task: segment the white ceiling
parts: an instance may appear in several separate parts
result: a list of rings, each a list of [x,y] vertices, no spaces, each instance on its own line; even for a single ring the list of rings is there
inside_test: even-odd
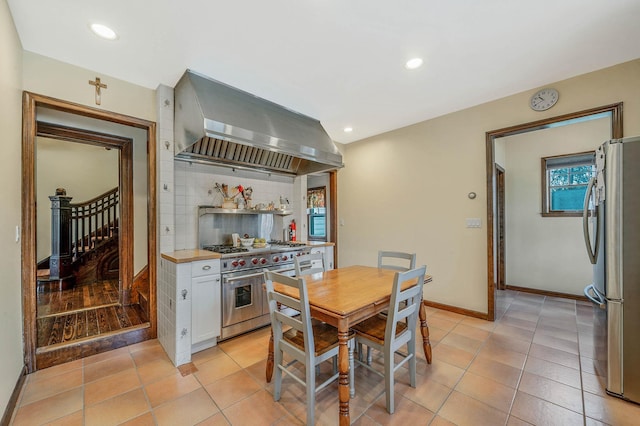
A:
[[[187,68],[320,120],[334,141],[346,143],[605,67],[640,57],[640,0],[243,0],[230,1],[208,0],[7,0],[24,49],[153,89],[162,84],[173,87]],[[118,41],[105,41],[92,34],[87,26],[94,21],[110,25],[119,35]],[[415,56],[424,57],[425,64],[417,70],[404,69],[405,60]],[[342,131],[348,125],[355,129],[350,135]]]

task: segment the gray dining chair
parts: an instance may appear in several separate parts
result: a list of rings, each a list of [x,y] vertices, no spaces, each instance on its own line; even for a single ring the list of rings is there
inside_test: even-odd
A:
[[[415,268],[416,260],[416,253],[410,253],[394,251],[388,251],[380,250],[378,253],[378,268],[387,269],[401,272],[413,269]],[[371,349],[367,347],[367,361],[370,366],[372,360]],[[384,310],[379,314],[386,317],[388,311]],[[362,354],[362,345],[358,345],[358,353]]]
[[[416,253],[409,253],[393,251],[381,251],[378,252],[378,268],[389,269],[399,271],[406,271],[415,268],[416,260]]]
[[[295,275],[299,277],[325,271],[324,262],[324,254],[317,252],[294,257]],[[333,359],[335,370],[337,367],[337,358]],[[319,321],[312,318],[312,323]],[[319,366],[315,366],[318,373],[319,373]]]
[[[337,328],[325,323],[311,321],[309,302],[306,281],[301,277],[290,277],[271,271],[265,271],[266,290],[272,327],[274,346],[274,400],[279,401],[281,396],[282,376],[284,372],[306,388],[307,424],[314,425],[315,403],[315,394],[338,378],[339,374],[334,365],[333,374],[323,382],[316,386],[316,366],[328,360],[337,358],[339,349]],[[351,330],[349,345],[349,368],[350,392],[353,397],[355,393],[353,367],[353,353],[354,335]],[[297,297],[293,297],[274,291],[274,282],[284,285],[296,290]],[[297,362],[302,363],[305,367],[305,379],[294,373],[295,368],[289,368]],[[278,305],[296,310],[300,314],[293,316],[286,314],[287,310],[279,309]],[[285,365],[283,356],[284,352],[293,360]]]
[[[295,257],[294,258],[295,272],[296,276],[300,276],[309,275],[319,272],[325,272],[324,259],[324,254],[320,252],[312,253]]]
[[[417,320],[426,270],[426,265],[418,268],[403,272],[396,272],[393,285],[389,310],[387,318],[377,315],[355,325],[353,329],[356,333],[356,342],[359,346],[364,344],[383,353],[384,365],[384,373],[379,372],[368,363],[363,363],[360,352],[358,363],[385,378],[386,408],[391,415],[394,411],[394,375],[396,370],[408,362],[410,386],[416,388],[416,336]],[[414,282],[414,285],[402,290],[403,283]],[[407,349],[407,354],[397,351],[406,345]],[[402,360],[396,364],[395,354],[402,356]]]

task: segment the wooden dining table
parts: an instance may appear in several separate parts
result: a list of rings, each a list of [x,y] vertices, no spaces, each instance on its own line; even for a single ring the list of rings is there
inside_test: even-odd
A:
[[[311,316],[337,328],[339,343],[338,365],[339,373],[338,391],[339,395],[339,425],[350,425],[349,403],[350,395],[349,372],[349,353],[348,344],[350,327],[385,310],[389,306],[395,271],[366,266],[349,266],[305,276]],[[431,364],[432,354],[424,304],[420,302],[419,318],[425,356],[427,363]],[[273,344],[273,333],[269,343],[266,371],[267,382],[271,381],[274,367]],[[295,290],[274,282],[274,290],[298,298]],[[425,282],[431,282],[431,276],[426,275]]]

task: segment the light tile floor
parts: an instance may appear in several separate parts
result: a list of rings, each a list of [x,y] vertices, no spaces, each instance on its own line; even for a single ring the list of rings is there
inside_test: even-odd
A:
[[[431,308],[427,310],[433,348],[433,364],[427,365],[422,354],[419,360],[417,388],[409,388],[406,368],[396,374],[396,414],[386,413],[382,379],[363,368],[356,368],[356,397],[350,402],[352,422],[358,425],[528,425],[640,425],[640,406],[607,396],[593,365],[592,306],[586,303],[501,290],[497,302],[498,321],[489,322]],[[304,388],[285,376],[281,401],[277,403],[272,398],[272,385],[265,382],[264,376],[269,329],[265,328],[231,340],[192,356],[198,371],[183,377],[170,362],[156,339],[36,372],[28,376],[12,421],[13,425],[278,425],[303,424],[305,417]],[[318,394],[316,408],[317,425],[337,425],[337,388],[334,384]]]

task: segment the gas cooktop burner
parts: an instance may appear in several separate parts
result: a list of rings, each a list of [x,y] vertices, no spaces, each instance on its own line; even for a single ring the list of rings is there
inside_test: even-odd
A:
[[[227,245],[211,245],[207,246],[203,246],[203,249],[206,250],[219,253],[221,254],[238,253],[248,252],[250,249],[243,247],[235,247]]]
[[[306,243],[302,242],[290,241],[283,241],[276,240],[272,241],[268,241],[272,246],[293,247],[306,246]]]

